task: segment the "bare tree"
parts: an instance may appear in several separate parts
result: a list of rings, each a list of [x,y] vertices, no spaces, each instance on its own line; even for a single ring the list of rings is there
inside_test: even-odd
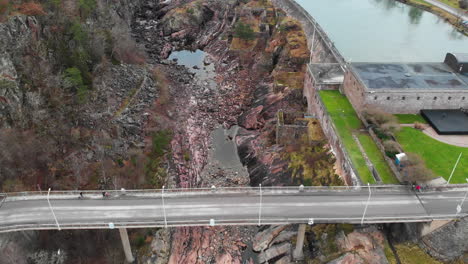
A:
[[[434,175],[432,171],[426,167],[424,160],[418,155],[413,153],[407,153],[407,160],[402,162],[403,169],[402,170],[404,176],[409,182],[416,183],[422,183],[432,179]]]
[[[46,138],[41,138],[31,131],[22,131],[15,129],[2,129],[0,132],[0,185],[3,185],[6,180],[17,182],[19,184],[27,184],[31,189],[35,187],[35,183],[41,183],[40,180],[49,175],[49,168],[53,160],[52,158],[56,150],[56,146],[51,141]]]

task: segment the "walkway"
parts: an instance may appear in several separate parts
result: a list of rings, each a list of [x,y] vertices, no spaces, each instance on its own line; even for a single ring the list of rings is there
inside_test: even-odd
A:
[[[468,190],[468,185],[464,185],[434,188],[421,193],[415,193],[406,186],[395,185],[364,187],[307,187],[303,189],[298,187],[244,188],[169,190],[154,190],[110,191],[110,197],[104,199],[100,191],[84,192],[84,199],[78,199],[79,192],[52,192],[48,203],[47,193],[24,193],[8,194],[0,209],[0,232],[7,232],[25,230],[77,229],[136,228],[176,226],[241,225],[311,223],[353,223],[422,222],[437,220],[447,220],[468,216],[468,202],[464,204],[461,213],[456,215],[456,207],[460,204]]]
[[[468,21],[468,17],[467,12],[460,9],[455,8],[443,3],[436,0],[424,0],[424,1],[429,3],[444,10],[445,11],[453,15],[461,18],[465,21]]]

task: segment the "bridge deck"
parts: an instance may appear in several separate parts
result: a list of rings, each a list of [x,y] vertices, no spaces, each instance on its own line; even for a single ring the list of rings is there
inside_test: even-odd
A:
[[[211,218],[218,225],[255,225],[259,223],[266,224],[307,223],[311,218],[316,223],[360,223],[369,197],[368,187],[353,189],[324,189],[300,191],[296,188],[283,191],[270,189],[262,190],[262,202],[260,207],[260,191],[253,189],[242,191],[225,191],[221,189],[215,191],[191,192],[170,192],[164,194],[164,207],[161,192],[114,192],[110,198],[104,198],[98,193],[85,193],[84,199],[78,199],[78,193],[55,193],[50,196],[50,208],[46,195],[32,194],[8,197],[0,208],[0,232],[24,230],[57,229],[57,224],[54,218],[54,213],[61,229],[79,229],[108,228],[110,222],[116,227],[144,227],[165,226],[166,222],[168,226],[188,226],[209,225]],[[461,202],[468,188],[456,188],[439,191],[435,190],[419,193],[403,188],[370,189],[372,193],[364,219],[364,223],[405,222],[422,222],[437,219],[452,219],[468,215],[468,207],[465,206],[460,214],[456,216],[456,206]]]

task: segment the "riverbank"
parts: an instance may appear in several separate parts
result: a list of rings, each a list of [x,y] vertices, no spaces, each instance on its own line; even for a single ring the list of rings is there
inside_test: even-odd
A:
[[[434,14],[445,20],[445,21],[449,23],[458,31],[466,36],[468,36],[468,28],[467,28],[461,24],[462,20],[461,19],[446,11],[423,0],[395,0],[418,8],[419,8]]]

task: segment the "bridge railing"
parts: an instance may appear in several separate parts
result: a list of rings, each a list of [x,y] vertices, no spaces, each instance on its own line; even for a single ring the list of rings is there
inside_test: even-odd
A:
[[[258,225],[258,218],[247,218],[243,219],[209,219],[187,220],[170,220],[165,223],[162,219],[150,221],[122,221],[108,222],[110,221],[60,223],[61,229],[106,229],[129,228],[143,228],[162,227],[201,226],[234,225]],[[330,223],[339,223],[360,224],[362,219],[358,217],[312,218],[300,218],[279,217],[275,218],[261,218],[261,225],[309,224]],[[430,216],[426,215],[404,216],[378,217],[366,217],[363,222],[365,224],[411,222],[426,222],[436,220],[448,220],[457,219],[468,216],[468,214],[452,214],[448,215],[434,215]],[[37,223],[14,225],[0,226],[0,233],[5,232],[32,230],[57,230],[57,225],[52,222],[48,223]]]
[[[208,195],[212,194],[223,195],[236,194],[243,193],[247,195],[258,195],[260,192],[265,195],[298,194],[306,194],[335,191],[336,192],[354,192],[359,193],[366,192],[370,189],[373,192],[400,192],[411,191],[411,187],[407,185],[372,185],[368,186],[296,186],[240,187],[223,187],[201,188],[176,188],[164,189],[114,190],[59,190],[50,192],[50,199],[74,199],[79,198],[81,192],[84,198],[90,199],[101,198],[110,198],[135,197],[142,198],[146,197],[151,198],[163,197],[176,197],[187,196]],[[0,194],[0,203],[6,199],[19,200],[25,200],[46,199],[48,191],[31,191],[29,192],[16,192]],[[467,183],[458,185],[453,185],[433,187],[428,187],[425,192],[435,191],[454,190],[468,187]]]

